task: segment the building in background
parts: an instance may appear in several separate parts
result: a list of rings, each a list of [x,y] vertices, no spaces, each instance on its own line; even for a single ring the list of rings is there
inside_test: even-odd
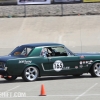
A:
[[[17,0],[17,4],[51,4],[51,0]]]
[[[70,3],[81,2],[83,0],[54,0],[54,2],[65,3]]]
[[[100,0],[83,0],[83,2],[100,2]]]
[[[0,0],[0,5],[17,5],[17,0]]]

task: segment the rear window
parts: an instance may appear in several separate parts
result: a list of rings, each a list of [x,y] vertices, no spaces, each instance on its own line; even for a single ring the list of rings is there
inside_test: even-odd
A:
[[[20,46],[16,47],[9,55],[14,56],[28,56],[31,52],[33,49],[33,47]]]

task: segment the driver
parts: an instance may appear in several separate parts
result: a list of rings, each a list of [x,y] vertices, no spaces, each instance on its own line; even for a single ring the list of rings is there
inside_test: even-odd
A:
[[[47,57],[48,51],[47,53],[47,48],[43,48],[41,52],[41,55],[45,57]]]
[[[52,51],[52,56],[55,56],[55,49],[52,49],[51,53]]]

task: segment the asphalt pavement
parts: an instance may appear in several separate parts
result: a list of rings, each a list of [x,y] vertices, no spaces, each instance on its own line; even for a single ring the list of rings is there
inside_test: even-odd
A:
[[[7,82],[6,80],[2,79],[0,79],[0,99],[4,99],[17,100],[28,100],[26,99],[33,100],[52,100],[50,99],[57,100],[96,100],[94,99],[99,100],[100,98],[100,78],[93,78],[89,75],[91,74],[85,74],[79,77],[67,76],[65,76],[46,77],[42,77],[37,80],[38,81],[32,82],[25,82],[20,78],[19,78],[12,82]],[[45,91],[46,96],[39,96],[41,93],[41,86],[43,83]]]

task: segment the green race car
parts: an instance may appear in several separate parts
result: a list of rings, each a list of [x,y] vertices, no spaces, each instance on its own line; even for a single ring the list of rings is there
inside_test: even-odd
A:
[[[18,77],[22,77],[24,80],[25,81],[34,81],[39,77],[44,76],[48,76],[65,75],[70,75],[79,76],[83,74],[84,73],[92,73],[90,74],[94,77],[100,77],[100,54],[89,54],[83,53],[79,54],[79,53],[76,54],[72,52],[62,44],[54,43],[35,43],[31,44],[27,44],[16,47],[9,55],[5,56],[1,56],[0,59],[0,75],[7,80],[12,81],[10,80],[14,80]]]

